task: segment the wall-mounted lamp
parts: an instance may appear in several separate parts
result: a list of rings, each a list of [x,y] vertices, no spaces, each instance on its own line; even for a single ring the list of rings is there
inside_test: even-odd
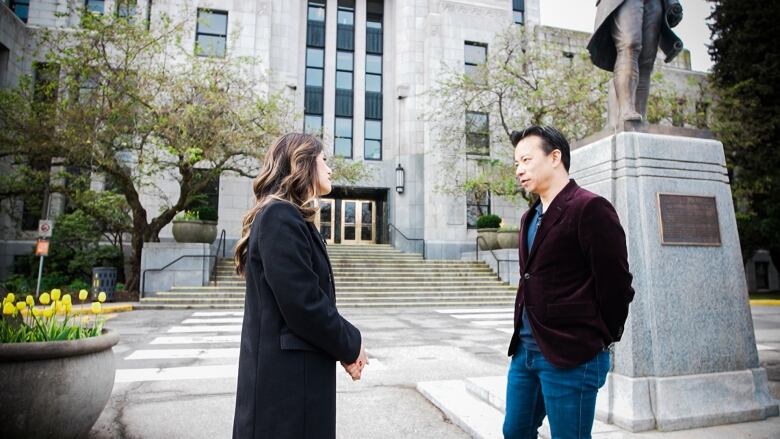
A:
[[[396,189],[397,193],[401,194],[404,192],[405,184],[405,171],[401,164],[399,163],[395,170],[396,172]]]

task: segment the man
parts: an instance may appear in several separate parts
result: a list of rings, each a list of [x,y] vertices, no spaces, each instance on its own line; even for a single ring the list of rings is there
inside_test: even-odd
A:
[[[607,200],[580,187],[569,177],[570,147],[564,136],[554,128],[534,126],[512,134],[512,142],[515,147],[516,177],[525,190],[538,195],[539,199],[521,220],[519,260],[520,277],[514,313],[515,329],[507,352],[512,358],[508,374],[504,436],[509,439],[536,438],[538,428],[547,414],[554,439],[590,438],[598,389],[604,384],[610,365],[609,346],[621,338],[629,304],[633,298],[624,232],[614,209]]]
[[[645,117],[649,92],[651,75],[659,46],[666,55],[665,62],[671,62],[683,49],[682,41],[670,30],[682,20],[682,8],[678,0],[597,0],[597,13],[594,33],[588,45],[592,62],[599,68],[614,72],[613,85],[610,90],[609,121],[610,126],[616,126],[619,121],[640,121]]]

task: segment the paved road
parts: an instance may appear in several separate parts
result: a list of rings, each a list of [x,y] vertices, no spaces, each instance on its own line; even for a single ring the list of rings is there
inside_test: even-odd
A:
[[[504,374],[508,362],[505,351],[511,329],[511,308],[473,308],[469,309],[346,309],[343,314],[362,330],[371,362],[361,382],[355,383],[340,372],[338,380],[338,437],[403,438],[466,438],[465,434],[450,422],[414,389],[417,382]],[[107,325],[120,331],[122,341],[114,349],[117,359],[117,379],[109,405],[91,432],[90,438],[229,438],[231,434],[241,319],[241,311],[135,311],[114,316]],[[753,307],[754,321],[760,357],[768,367],[780,370],[780,307]],[[776,397],[780,397],[779,385],[774,388]]]

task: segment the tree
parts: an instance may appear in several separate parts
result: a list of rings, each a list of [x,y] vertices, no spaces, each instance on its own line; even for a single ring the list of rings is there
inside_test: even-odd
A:
[[[593,66],[584,47],[577,53],[564,52],[564,48],[550,41],[539,27],[533,29],[512,25],[498,34],[492,43],[485,63],[465,73],[460,65],[445,67],[445,73],[432,93],[433,111],[430,118],[436,125],[449,180],[437,189],[452,194],[469,194],[479,202],[489,193],[511,199],[516,197],[531,198],[515,182],[510,132],[531,125],[551,125],[561,130],[572,143],[602,129],[606,120],[607,88],[611,75]],[[705,127],[708,92],[703,80],[688,85],[695,91],[683,94],[665,79],[663,73],[655,72],[647,111],[650,122],[683,126]],[[465,120],[451,115],[466,115]],[[456,183],[451,183],[453,172]]]
[[[81,27],[74,29],[41,30],[38,45],[46,51],[46,66],[57,68],[55,86],[48,88],[50,99],[35,99],[41,92],[28,81],[17,89],[0,91],[0,102],[13,105],[0,112],[0,156],[12,157],[19,165],[41,155],[59,160],[64,167],[79,169],[82,175],[103,174],[125,201],[132,217],[132,256],[127,290],[137,291],[143,242],[158,241],[160,230],[191,203],[205,187],[226,172],[252,177],[270,142],[288,126],[286,100],[271,90],[256,60],[228,55],[222,58],[199,57],[182,44],[185,35],[193,34],[194,23],[187,21],[174,23],[164,17],[147,28],[145,22],[81,11]],[[154,216],[141,202],[145,194],[149,194],[162,178],[178,182],[178,197]],[[67,187],[52,187],[56,192],[67,192]],[[15,166],[15,174],[26,167]]]
[[[713,5],[711,30],[713,42],[709,51],[714,63],[711,78],[717,98],[713,104],[713,129],[724,145],[728,167],[732,178],[731,186],[735,204],[743,258],[748,260],[758,248],[769,249],[775,266],[780,266],[780,152],[780,88],[780,47],[775,36],[780,33],[780,26],[776,19],[780,11],[780,3],[754,0],[710,0]]]
[[[590,62],[584,49],[580,53],[564,55],[562,48],[545,40],[539,28],[531,29],[514,25],[500,32],[491,44],[485,63],[464,74],[461,66],[445,66],[445,73],[432,93],[433,106],[437,110],[430,117],[437,127],[439,144],[446,150],[443,154],[449,170],[455,173],[456,184],[443,185],[438,189],[453,194],[471,194],[479,201],[488,193],[506,197],[527,196],[515,183],[510,132],[526,126],[546,124],[556,126],[572,141],[603,128],[605,119],[607,74],[595,68]],[[464,115],[464,119],[453,115]]]

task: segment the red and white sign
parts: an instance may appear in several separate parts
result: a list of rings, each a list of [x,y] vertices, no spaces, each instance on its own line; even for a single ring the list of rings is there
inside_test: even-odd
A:
[[[50,238],[52,235],[52,231],[54,223],[52,220],[39,220],[38,235],[41,238]]]

